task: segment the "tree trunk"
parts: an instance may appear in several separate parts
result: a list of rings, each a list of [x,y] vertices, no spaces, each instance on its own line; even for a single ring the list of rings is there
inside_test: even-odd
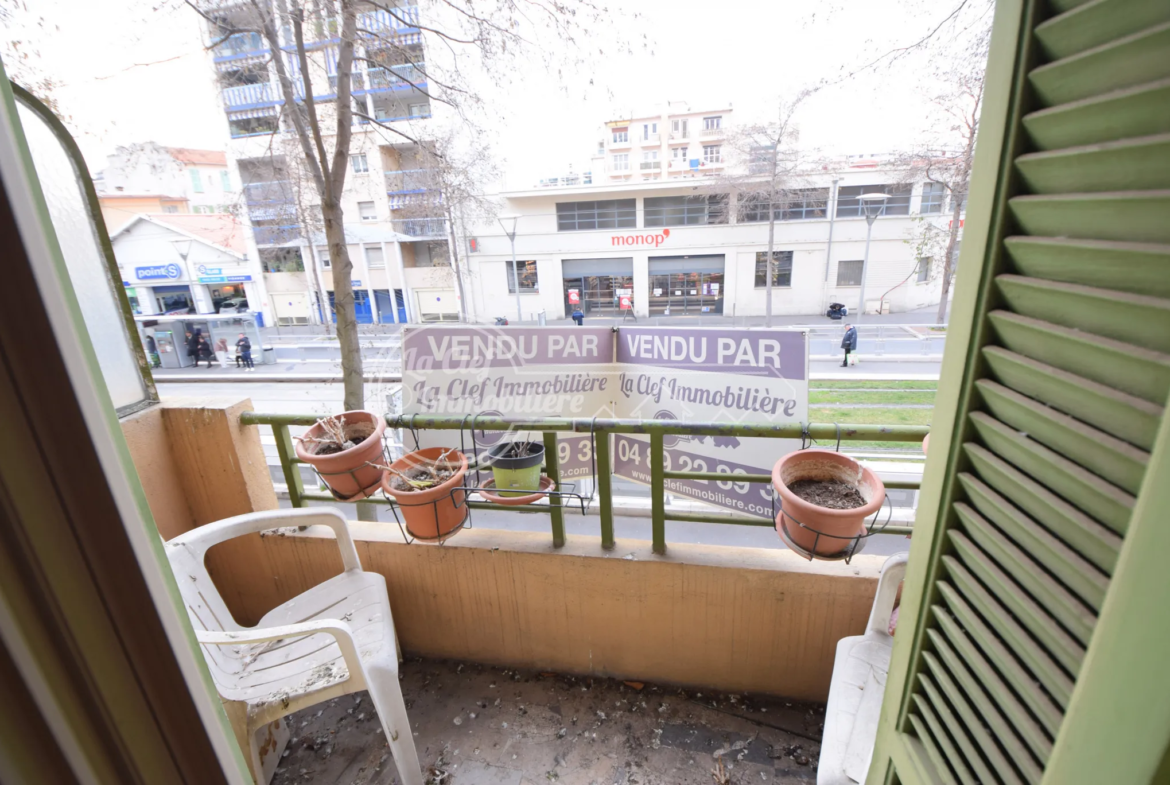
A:
[[[321,208],[332,267],[335,300],[336,328],[340,347],[344,394],[344,410],[365,409],[363,368],[359,342],[352,284],[352,264],[345,242],[340,204],[334,203],[322,203]]]
[[[936,323],[943,324],[947,321],[948,297],[955,266],[954,253],[960,228],[960,219],[963,201],[961,196],[955,195],[952,191],[953,208],[944,261],[940,302],[937,314]]]
[[[460,269],[456,228],[454,215],[449,206],[444,210],[448,226],[447,239],[449,246],[449,256],[460,302],[460,310],[461,320],[464,324],[469,322],[466,299]]]

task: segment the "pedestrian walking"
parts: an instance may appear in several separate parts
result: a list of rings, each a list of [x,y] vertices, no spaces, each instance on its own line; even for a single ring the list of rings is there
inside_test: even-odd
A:
[[[197,328],[193,334],[191,331],[186,331],[185,336],[186,351],[187,355],[193,362],[196,366],[198,363],[197,355],[198,339],[200,332]]]
[[[251,354],[251,343],[245,333],[240,333],[236,345],[243,363],[246,371],[255,371],[253,360]]]
[[[225,338],[222,337],[217,340],[214,346],[215,354],[218,362],[221,368],[226,368],[227,366],[229,351],[228,344]]]
[[[575,323],[579,326],[583,326],[583,320],[584,314],[580,307],[575,307],[571,315],[571,317]]]
[[[846,368],[849,364],[849,355],[851,351],[856,351],[858,337],[856,328],[850,324],[845,324],[846,329],[841,342],[841,347],[844,351],[844,359],[841,366]]]
[[[196,359],[195,366],[198,367],[199,360],[206,360],[208,370],[212,365],[213,352],[210,344],[204,336],[200,335],[196,347]]]

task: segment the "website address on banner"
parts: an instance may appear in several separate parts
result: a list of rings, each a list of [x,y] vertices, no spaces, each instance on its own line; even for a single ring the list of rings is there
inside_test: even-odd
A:
[[[667,491],[692,498],[722,507],[741,511],[752,515],[768,518],[773,516],[772,506],[743,500],[743,498],[728,494],[718,489],[697,488],[681,480],[665,479],[664,486]],[[632,470],[629,477],[633,480],[647,484],[651,483],[651,476],[644,471]]]

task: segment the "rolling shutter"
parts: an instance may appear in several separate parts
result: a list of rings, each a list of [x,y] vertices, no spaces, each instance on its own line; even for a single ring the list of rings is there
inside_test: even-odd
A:
[[[949,448],[931,461],[948,461],[910,648],[898,690],[887,690],[898,753],[887,750],[899,782],[1038,783],[1044,778],[1072,701],[1141,496],[1168,479],[1147,477],[1170,388],[1170,2],[1131,0],[1053,0],[1048,5],[1026,1],[1010,4],[1020,26],[1016,57],[1000,151],[976,162],[999,168],[987,226],[967,230],[987,233],[983,259],[964,259],[984,270],[964,280],[979,283]],[[868,781],[886,782],[884,768]]]

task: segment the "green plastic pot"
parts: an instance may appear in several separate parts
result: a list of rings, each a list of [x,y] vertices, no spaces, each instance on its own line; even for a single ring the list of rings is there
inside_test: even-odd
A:
[[[544,453],[543,443],[527,442],[527,454],[522,457],[508,457],[519,442],[505,442],[493,447],[488,456],[492,470],[496,493],[504,497],[528,495],[539,489],[541,468],[543,463]]]

